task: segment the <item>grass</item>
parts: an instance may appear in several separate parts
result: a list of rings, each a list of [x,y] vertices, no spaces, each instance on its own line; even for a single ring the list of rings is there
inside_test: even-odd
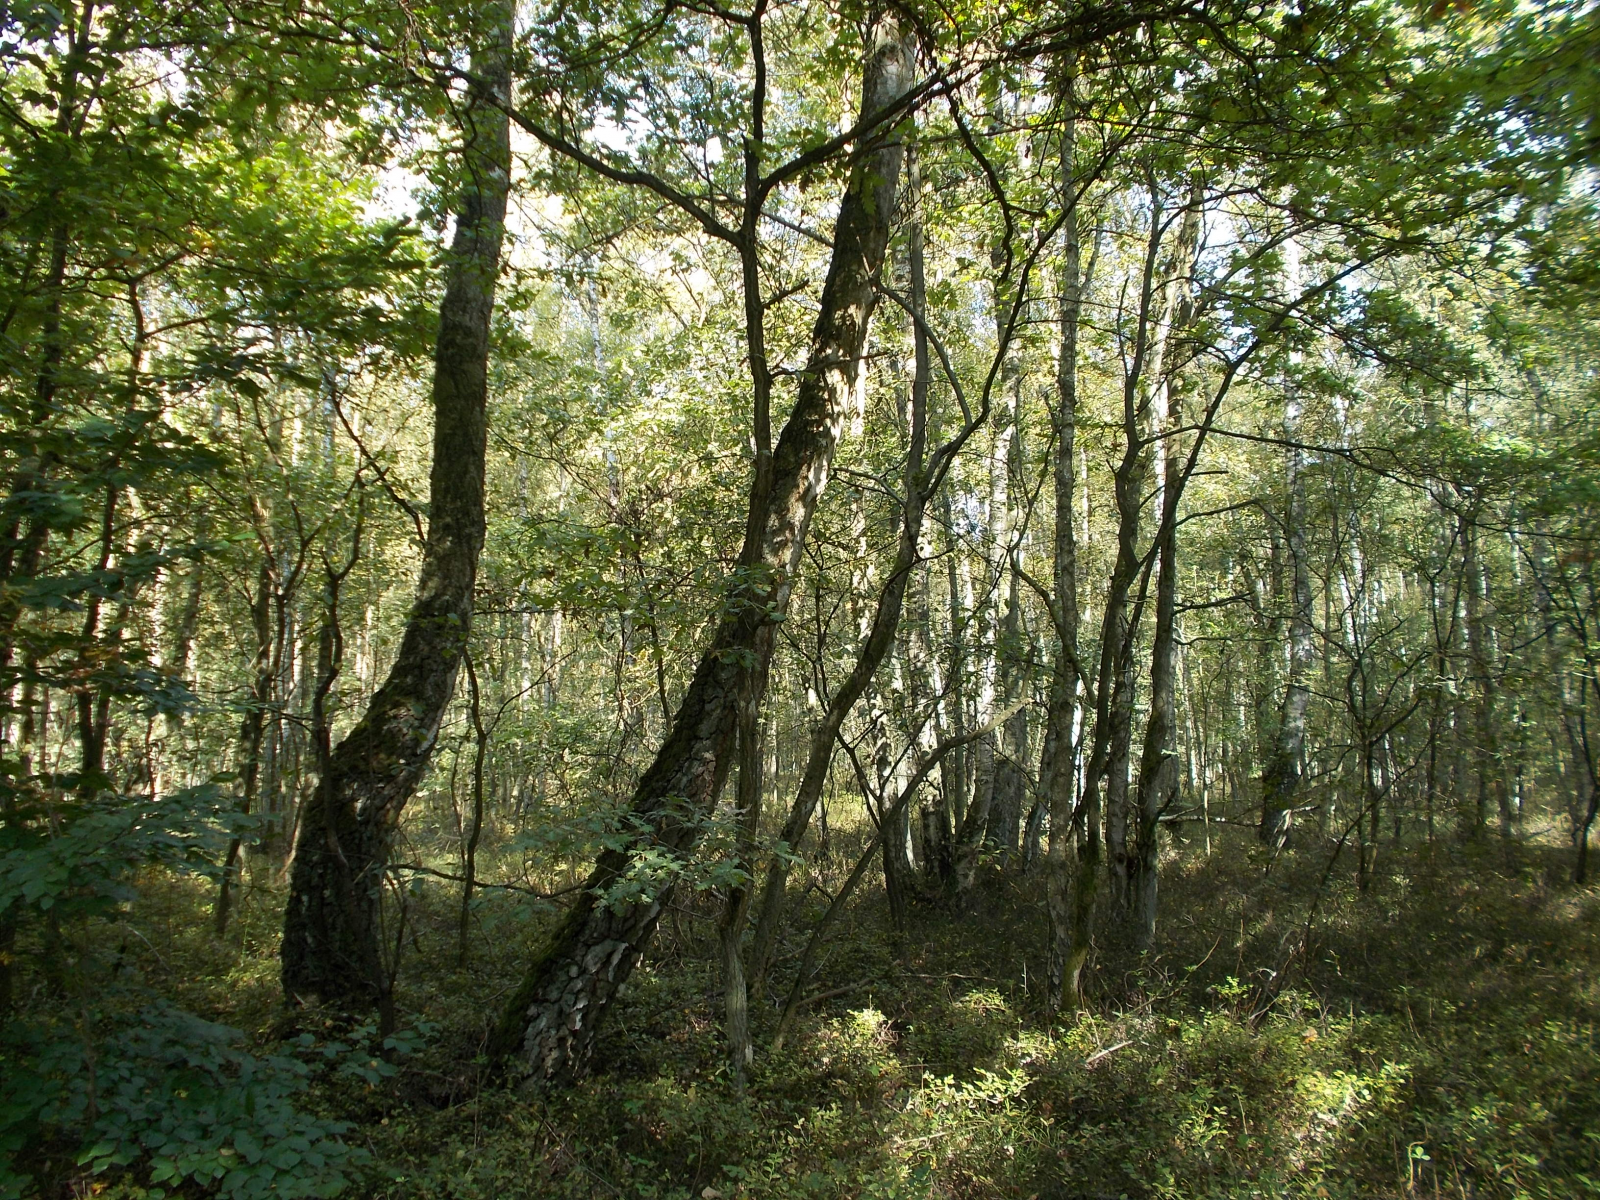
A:
[[[1328,860],[1309,845],[1267,869],[1244,841],[1167,864],[1156,950],[1136,956],[1108,925],[1092,964],[1091,1010],[1072,1025],[1049,1020],[1041,1005],[1044,930],[1038,877],[993,869],[967,909],[920,908],[898,934],[876,895],[853,907],[826,955],[814,989],[841,993],[808,1009],[780,1055],[759,1050],[777,998],[755,998],[759,1058],[747,1091],[735,1090],[723,1070],[710,898],[693,898],[673,911],[611,1020],[595,1076],[573,1090],[532,1098],[482,1083],[482,1046],[554,910],[499,892],[481,896],[468,965],[455,968],[455,896],[447,884],[419,883],[410,896],[399,996],[404,1018],[428,1031],[426,1045],[380,1081],[327,1071],[309,1096],[317,1112],[352,1122],[373,1159],[356,1191],[373,1197],[508,1200],[521,1197],[1024,1197],[1574,1197],[1600,1194],[1600,1061],[1596,1054],[1597,894],[1559,882],[1566,863],[1538,848],[1440,847],[1391,856],[1374,890],[1361,895],[1337,869],[1305,925]],[[266,1047],[282,1030],[274,959],[279,896],[267,889],[250,894],[226,940],[210,935],[201,891],[153,880],[127,920],[149,981],[202,1015],[243,1028]]]

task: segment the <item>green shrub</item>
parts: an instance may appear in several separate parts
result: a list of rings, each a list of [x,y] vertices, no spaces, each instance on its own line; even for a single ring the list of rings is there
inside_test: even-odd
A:
[[[67,1023],[14,1022],[6,1027],[4,1045],[8,1085],[0,1102],[0,1145],[8,1158],[0,1167],[0,1196],[20,1196],[30,1180],[14,1166],[14,1157],[31,1144],[77,1142],[76,1162],[91,1175],[114,1175],[132,1170],[159,1190],[194,1181],[232,1200],[333,1196],[346,1186],[349,1169],[365,1160],[365,1152],[339,1141],[347,1125],[306,1115],[295,1108],[292,1098],[305,1087],[308,1067],[282,1054],[258,1058],[239,1048],[240,1032],[156,1002],[129,1015],[105,1019],[104,1031],[90,1032]]]

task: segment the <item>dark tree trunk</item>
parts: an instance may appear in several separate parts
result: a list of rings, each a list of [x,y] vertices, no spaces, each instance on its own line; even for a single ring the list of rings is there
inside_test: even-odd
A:
[[[680,858],[692,851],[726,774],[738,711],[762,676],[771,653],[774,622],[784,616],[810,521],[826,481],[849,396],[856,384],[896,199],[902,152],[898,125],[859,147],[837,219],[830,266],[806,370],[800,377],[795,404],[772,456],[769,487],[754,489],[738,587],[709,649],[704,653],[662,748],[634,791],[632,820],[645,830],[626,847],[603,852],[579,898],[529,970],[503,1016],[489,1051],[496,1060],[514,1056],[522,1070],[538,1080],[570,1079],[584,1073],[592,1054],[596,1029],[618,989],[639,961],[671,896],[672,887],[645,886],[642,895],[612,901],[607,893],[635,869],[640,852],[650,851]],[[861,112],[867,117],[895,103],[912,86],[913,44],[890,16],[874,24],[865,65]]]
[[[394,830],[431,757],[440,720],[451,698],[470,627],[476,567],[484,536],[484,471],[489,330],[509,186],[509,134],[503,108],[510,100],[511,9],[495,3],[486,45],[473,52],[473,87],[465,109],[463,181],[436,346],[433,389],[434,431],[429,525],[417,591],[397,659],[357,725],[335,750],[299,820],[281,954],[283,987],[287,996],[386,1005],[389,988],[380,950],[381,890]]]

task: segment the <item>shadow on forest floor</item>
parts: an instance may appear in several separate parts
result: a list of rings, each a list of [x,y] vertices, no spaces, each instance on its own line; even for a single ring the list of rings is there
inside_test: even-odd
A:
[[[1256,846],[1241,841],[1169,866],[1155,951],[1141,956],[1121,948],[1116,924],[1103,924],[1091,968],[1090,1011],[1073,1025],[1046,1023],[1042,1009],[1044,928],[1038,876],[994,869],[964,911],[923,906],[897,936],[878,897],[863,898],[841,923],[812,988],[837,994],[809,1009],[781,1055],[761,1053],[777,1001],[755,997],[758,1061],[747,1093],[733,1090],[723,1069],[710,904],[692,901],[674,910],[610,1025],[596,1075],[580,1087],[538,1100],[479,1085],[483,1040],[550,910],[499,892],[482,896],[469,967],[454,969],[454,894],[436,883],[412,889],[400,1008],[427,1043],[385,1080],[329,1071],[313,1090],[314,1107],[350,1122],[374,1156],[360,1194],[390,1197],[1008,1197],[1569,1197],[1600,1194],[1600,1066],[1595,1045],[1600,896],[1562,882],[1567,859],[1539,848],[1442,846],[1392,857],[1368,894],[1357,893],[1344,870],[1327,873],[1326,851],[1308,844],[1265,871]],[[277,1010],[274,896],[258,892],[225,944],[207,935],[196,892],[154,888],[132,917],[150,943],[150,977],[182,1003],[270,1040]]]

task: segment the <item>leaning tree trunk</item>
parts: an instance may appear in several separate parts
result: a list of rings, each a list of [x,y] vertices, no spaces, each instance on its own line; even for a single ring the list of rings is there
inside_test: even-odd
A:
[[[465,111],[464,177],[440,314],[433,385],[434,433],[429,526],[416,595],[396,662],[357,725],[337,748],[299,820],[281,954],[283,987],[288,996],[388,1006],[388,983],[380,948],[381,889],[395,827],[430,758],[441,718],[450,700],[469,634],[475,576],[485,528],[484,475],[489,327],[502,246],[510,167],[509,130],[503,107],[509,103],[513,9],[502,0],[490,0],[489,42],[473,53],[473,81]]]
[[[858,150],[837,219],[832,254],[806,370],[800,377],[795,405],[775,448],[766,494],[756,491],[740,568],[741,583],[709,649],[704,653],[661,750],[635,790],[630,819],[639,832],[628,845],[602,853],[583,891],[530,969],[507,1007],[489,1050],[498,1061],[515,1055],[520,1069],[539,1081],[570,1079],[583,1074],[592,1053],[596,1029],[619,988],[641,957],[672,894],[672,886],[645,886],[642,895],[611,899],[610,889],[640,867],[641,856],[663,854],[679,860],[692,851],[726,774],[738,709],[766,669],[775,623],[785,615],[810,520],[826,481],[849,397],[856,384],[895,205],[902,155],[899,125],[878,132]],[[913,84],[913,42],[887,15],[872,27],[864,70],[862,111],[864,119],[897,103]]]

